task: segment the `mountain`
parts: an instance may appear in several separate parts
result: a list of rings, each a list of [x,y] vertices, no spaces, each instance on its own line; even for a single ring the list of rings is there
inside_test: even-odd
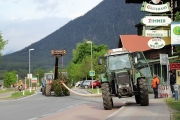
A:
[[[66,67],[70,62],[72,58],[72,49],[76,49],[76,43],[83,42],[84,38],[93,41],[97,45],[102,44],[106,44],[109,48],[117,48],[118,44],[119,34],[137,34],[137,29],[135,28],[135,24],[139,23],[140,19],[144,17],[144,13],[140,11],[141,6],[136,4],[125,4],[125,1],[121,0],[103,0],[103,1],[83,16],[77,18],[71,21],[51,34],[32,44],[19,51],[6,55],[2,56],[0,71],[1,75],[5,70],[11,71],[12,70],[17,70],[19,75],[24,76],[28,73],[29,67],[29,49],[34,48],[35,50],[30,52],[31,62],[31,71],[34,71],[39,68],[45,70],[50,71],[54,66],[55,62],[55,58],[51,54],[51,50],[61,49],[65,49],[67,54],[63,58],[63,63]],[[61,57],[58,64],[61,69]]]

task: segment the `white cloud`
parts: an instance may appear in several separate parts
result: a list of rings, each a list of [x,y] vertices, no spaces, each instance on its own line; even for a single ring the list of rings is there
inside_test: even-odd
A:
[[[6,45],[4,51],[3,49],[3,54],[5,54],[9,52],[10,51],[18,51],[39,40],[50,34],[61,27],[69,21],[73,19],[83,15],[94,7],[103,0],[0,0],[0,9],[1,7],[0,16],[0,32],[1,32],[4,39],[5,40],[9,40],[8,45]]]

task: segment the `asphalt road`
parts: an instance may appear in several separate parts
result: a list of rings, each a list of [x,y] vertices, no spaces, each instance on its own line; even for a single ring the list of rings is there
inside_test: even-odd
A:
[[[113,98],[114,104],[114,108],[111,110],[104,110],[103,106],[102,99],[101,97],[82,97],[72,94],[70,96],[62,97],[53,97],[55,96],[48,97],[42,96],[40,92],[36,94],[22,99],[14,100],[3,100],[5,101],[0,100],[0,120],[120,120],[118,119],[125,120],[155,120],[153,119],[162,120],[170,120],[170,114],[166,105],[163,99],[150,99],[150,105],[148,106],[141,106],[136,104],[134,99],[133,97],[129,98],[124,98],[120,99],[116,98]],[[76,89],[74,90],[80,93],[89,94],[83,89]]]
[[[96,97],[92,98],[88,97],[82,97],[72,94],[70,96],[62,97],[56,97],[52,96],[48,97],[42,96],[41,93],[40,93],[35,94],[35,95],[20,99],[12,100],[8,100],[0,101],[0,120],[32,120],[46,118],[46,117],[60,112],[65,111],[80,105],[85,106],[83,105],[91,104],[95,104],[99,105],[100,109],[104,111],[103,108],[102,102],[102,98],[100,97]],[[76,91],[80,93],[89,94],[88,92],[87,92],[83,89],[76,89]],[[84,110],[82,106],[81,108],[82,112]],[[109,111],[111,113],[115,111]]]

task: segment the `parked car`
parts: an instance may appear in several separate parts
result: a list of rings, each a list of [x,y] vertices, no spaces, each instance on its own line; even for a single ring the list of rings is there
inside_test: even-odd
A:
[[[90,83],[90,88],[93,88],[91,87],[96,88],[101,88],[101,82],[98,81],[98,80],[94,80],[96,81],[93,81],[93,85],[91,81]]]
[[[92,82],[92,80],[85,80],[81,83],[80,87],[83,88],[85,88],[86,89],[90,87],[90,82]]]
[[[75,87],[80,87],[80,86],[83,81],[78,81],[77,83],[76,81]]]

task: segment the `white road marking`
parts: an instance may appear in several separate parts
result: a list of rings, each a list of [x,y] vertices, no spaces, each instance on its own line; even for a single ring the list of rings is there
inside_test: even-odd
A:
[[[41,115],[44,116],[48,116],[53,114],[55,113],[48,113],[50,114]]]
[[[61,109],[56,112],[60,112],[64,110],[65,109]]]
[[[117,113],[125,107],[121,107],[121,108],[108,116],[105,120],[111,117]]]
[[[68,107],[66,108],[68,109],[73,107],[75,106],[70,106]]]
[[[36,120],[38,118],[31,118],[33,119],[28,119],[31,120]]]

